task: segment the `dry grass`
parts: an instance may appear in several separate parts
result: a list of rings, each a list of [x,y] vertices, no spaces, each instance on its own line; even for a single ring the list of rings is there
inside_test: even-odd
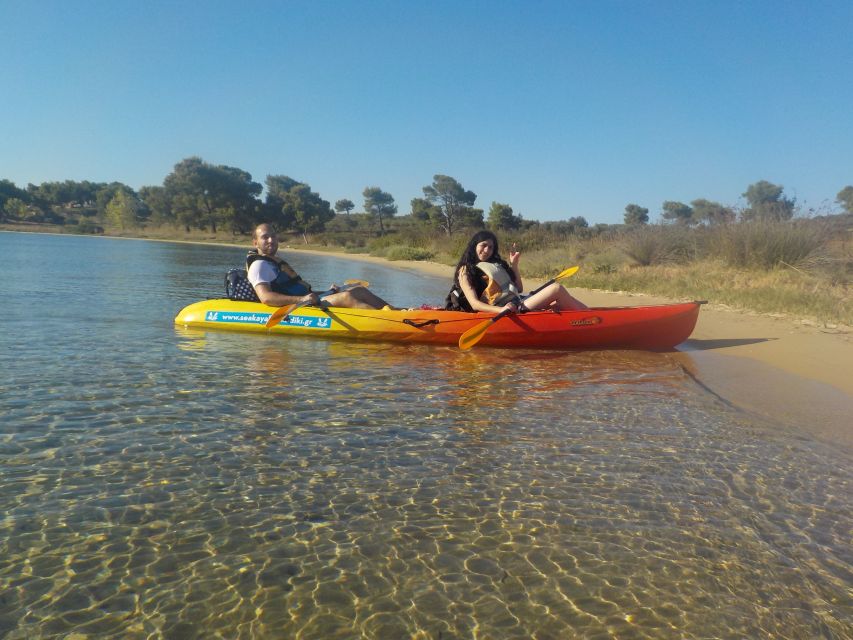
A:
[[[819,322],[853,326],[853,309],[851,305],[849,287],[845,284],[829,284],[824,278],[799,270],[784,268],[769,270],[732,268],[718,260],[703,260],[684,265],[663,265],[644,267],[622,267],[611,273],[597,273],[583,269],[575,278],[575,284],[581,287],[649,293],[677,299],[699,299],[725,304],[734,308],[764,313],[782,314],[815,320]]]

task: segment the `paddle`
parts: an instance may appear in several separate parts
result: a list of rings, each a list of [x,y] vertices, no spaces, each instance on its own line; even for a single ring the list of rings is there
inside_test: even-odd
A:
[[[513,310],[505,309],[492,318],[485,320],[466,331],[460,336],[458,344],[459,348],[463,350],[468,350],[478,343],[495,322],[507,315]],[[566,269],[556,276],[539,287],[533,290],[529,295],[531,296],[541,291],[555,282],[573,275],[579,270],[579,266],[574,266]]]
[[[302,302],[280,307],[274,312],[270,316],[265,325],[267,329],[275,326],[296,309],[309,304],[308,302]],[[345,285],[336,289],[329,289],[318,294],[318,298],[322,299],[335,293],[345,291],[358,286],[369,287],[369,282],[362,280],[355,279],[345,280]]]

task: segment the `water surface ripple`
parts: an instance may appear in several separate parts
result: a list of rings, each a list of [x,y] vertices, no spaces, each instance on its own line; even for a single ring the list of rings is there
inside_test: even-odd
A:
[[[240,250],[114,240],[0,234],[0,255],[7,278],[2,284],[0,444],[0,637],[9,638],[742,638],[848,638],[853,636],[851,454],[736,411],[697,385],[673,355],[624,351],[564,353],[351,343],[174,328],[171,320],[182,304],[218,293],[222,271],[240,260]],[[438,300],[446,284],[376,267],[308,258],[296,268],[329,281],[361,276],[392,300],[407,304]],[[48,251],[57,258],[47,279],[57,287],[37,300],[24,276],[25,256]]]

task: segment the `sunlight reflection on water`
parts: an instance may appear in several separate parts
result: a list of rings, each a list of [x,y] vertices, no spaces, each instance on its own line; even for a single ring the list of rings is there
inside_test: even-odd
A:
[[[779,637],[848,637],[852,629],[850,455],[743,416],[700,388],[672,355],[637,352],[536,352],[357,343],[185,330],[171,325],[178,306],[217,291],[223,270],[239,260],[240,251],[91,239],[25,240],[51,244],[58,264],[87,250],[67,285],[48,312],[31,313],[16,263],[4,264],[12,277],[0,292],[10,304],[0,337],[4,390],[0,399],[0,635],[10,638],[62,637],[72,632],[96,637],[351,638]],[[393,301],[416,292],[439,297],[446,283],[432,281],[419,290],[408,273],[389,279],[372,269],[351,275],[372,281]],[[121,261],[123,272],[101,280],[96,269],[102,254]],[[0,255],[34,251],[0,233]],[[184,266],[195,274],[172,278]]]

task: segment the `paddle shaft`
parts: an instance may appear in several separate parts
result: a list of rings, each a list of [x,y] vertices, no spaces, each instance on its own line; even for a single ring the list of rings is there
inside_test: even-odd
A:
[[[555,277],[549,280],[529,293],[527,297],[529,297],[543,290],[547,287],[561,279],[569,277],[573,275],[577,272],[578,268],[577,266],[566,269]]]
[[[347,285],[341,287],[337,289],[332,289],[324,291],[318,294],[318,300],[322,300],[327,297],[335,293],[342,292],[348,290],[352,288],[357,285]],[[304,306],[310,306],[311,303],[307,302],[300,302],[293,307],[286,315],[285,313],[285,318],[291,314],[295,310]]]
[[[527,298],[538,293],[557,281],[557,278],[552,278],[543,284],[527,294]]]
[[[321,300],[333,294],[349,290],[356,286],[360,286],[360,282],[359,284],[351,284],[340,287],[336,289],[329,289],[318,294],[318,299]],[[296,310],[302,307],[311,305],[309,302],[300,302],[293,306],[288,312],[284,314],[283,319],[287,317]]]
[[[274,312],[267,321],[266,326],[268,328],[275,326],[281,322],[297,309],[301,307],[309,305],[309,302],[301,302],[281,307]],[[347,282],[344,286],[334,289],[329,289],[318,294],[318,299],[321,300],[333,294],[351,289],[358,286],[368,286],[368,282],[360,280],[352,280]]]

